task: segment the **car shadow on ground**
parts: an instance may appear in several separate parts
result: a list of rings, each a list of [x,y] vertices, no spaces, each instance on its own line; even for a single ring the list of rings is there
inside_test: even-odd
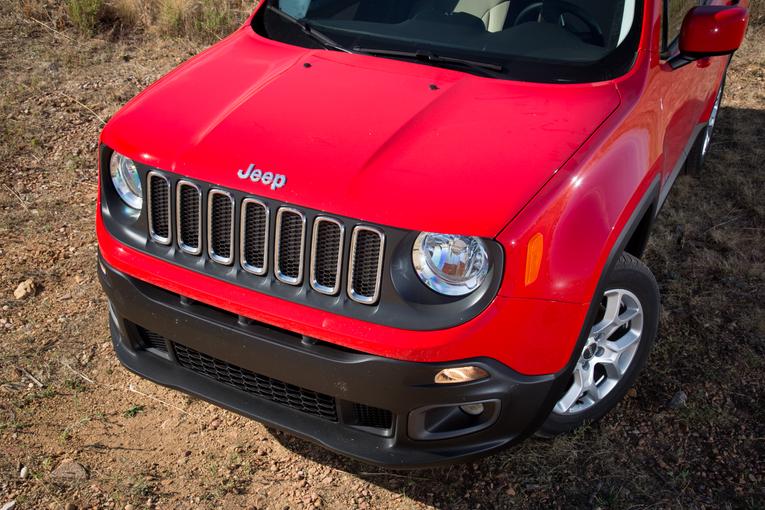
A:
[[[545,500],[554,505],[618,507],[636,503],[699,501],[719,502],[734,495],[724,488],[711,492],[695,466],[705,461],[708,444],[699,438],[698,458],[678,460],[672,466],[672,445],[694,443],[687,430],[695,427],[703,429],[709,417],[668,409],[667,402],[677,388],[670,381],[682,381],[682,387],[691,393],[702,393],[710,375],[701,362],[679,364],[672,361],[686,341],[682,332],[696,327],[695,315],[675,312],[691,306],[688,288],[697,284],[736,301],[737,282],[698,273],[705,259],[693,260],[697,253],[685,254],[677,246],[676,231],[685,236],[699,236],[687,242],[705,243],[709,223],[723,221],[713,213],[726,204],[745,210],[759,207],[749,187],[763,184],[757,174],[763,155],[761,136],[765,131],[765,110],[722,107],[711,151],[701,175],[680,177],[659,219],[645,258],[656,274],[663,293],[663,306],[674,314],[663,326],[652,359],[637,385],[635,396],[624,401],[600,423],[552,440],[530,439],[517,446],[470,463],[428,469],[405,471],[382,469],[345,458],[307,441],[271,430],[273,437],[287,449],[307,459],[350,474],[382,488],[439,508],[512,507]],[[708,340],[700,336],[689,354],[715,356],[710,347],[712,331]],[[757,436],[756,423],[740,421],[728,431],[712,429],[708,442],[719,433],[726,435],[739,426]],[[750,224],[738,226],[743,230],[762,230],[757,217]],[[752,345],[753,351],[763,353],[764,345]],[[721,313],[711,304],[707,314]],[[738,409],[750,416],[743,403]],[[719,248],[723,260],[727,250]]]

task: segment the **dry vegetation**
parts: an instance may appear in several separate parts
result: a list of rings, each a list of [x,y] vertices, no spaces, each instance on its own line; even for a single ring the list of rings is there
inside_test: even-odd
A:
[[[122,37],[140,35],[155,32],[165,36],[182,37],[197,41],[212,42],[232,32],[253,9],[256,0],[19,0],[23,14],[48,23],[53,27],[74,29],[84,35],[110,34]]]
[[[529,441],[516,449],[467,465],[413,473],[389,472],[351,462],[302,441],[277,434],[253,422],[137,378],[120,367],[109,346],[105,299],[95,278],[96,245],[93,222],[96,193],[95,148],[102,123],[135,94],[238,23],[249,9],[249,2],[215,2],[231,15],[209,14],[210,1],[52,0],[0,2],[0,383],[0,507],[14,499],[18,509],[127,508],[458,508],[765,508],[765,240],[765,143],[765,27],[754,27],[732,66],[715,144],[706,169],[698,179],[682,175],[662,214],[645,258],[657,275],[663,295],[662,330],[649,366],[631,396],[598,425],[552,441]],[[58,467],[70,459],[85,469],[64,480]],[[25,280],[33,280],[35,291],[21,300],[13,292]],[[688,403],[675,409],[667,403],[682,390]]]

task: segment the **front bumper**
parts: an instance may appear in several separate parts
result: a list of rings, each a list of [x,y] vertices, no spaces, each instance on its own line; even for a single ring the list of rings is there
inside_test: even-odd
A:
[[[516,443],[534,432],[548,415],[560,390],[561,380],[553,376],[525,376],[492,359],[483,358],[449,363],[420,363],[396,360],[345,349],[280,330],[185,298],[117,271],[101,260],[99,266],[99,277],[110,301],[110,325],[117,357],[128,369],[150,380],[199,397],[217,405],[317,443],[335,451],[366,462],[391,467],[423,467],[473,458]],[[423,433],[445,414],[428,414],[427,409],[450,409],[461,404],[483,402],[488,410],[476,429],[466,425],[457,436]],[[434,375],[442,368],[476,364],[490,373],[489,379],[455,386],[433,385]],[[309,407],[299,399],[316,394],[332,399],[334,417],[306,411]],[[381,412],[390,419],[389,425],[370,426],[356,417],[359,408]],[[194,364],[179,355],[181,349],[207,361]],[[154,341],[161,338],[159,350],[145,340],[148,331]],[[265,380],[268,391],[250,391]],[[205,362],[212,370],[203,370]]]

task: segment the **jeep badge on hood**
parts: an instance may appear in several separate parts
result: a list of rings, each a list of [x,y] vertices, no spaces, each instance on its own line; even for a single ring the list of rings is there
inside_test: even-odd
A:
[[[243,180],[249,179],[253,182],[258,183],[258,182],[266,186],[270,186],[272,190],[280,189],[286,185],[287,179],[285,175],[279,174],[275,174],[271,172],[264,172],[260,169],[256,168],[256,164],[250,164],[246,171],[240,169],[238,172],[238,177]]]

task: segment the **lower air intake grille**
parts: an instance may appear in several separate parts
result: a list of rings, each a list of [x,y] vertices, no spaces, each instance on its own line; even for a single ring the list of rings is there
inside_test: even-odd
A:
[[[167,343],[165,338],[160,335],[140,327],[138,329],[141,339],[142,346],[147,349],[155,349],[163,352],[167,352]]]
[[[337,421],[336,401],[333,397],[305,389],[264,376],[211,357],[179,344],[174,344],[175,351],[179,364],[184,367],[226,385],[299,411],[333,421]]]
[[[387,430],[392,428],[393,416],[390,411],[377,408],[361,404],[355,403],[353,405],[353,415],[354,423],[359,426],[372,428],[383,429]]]

